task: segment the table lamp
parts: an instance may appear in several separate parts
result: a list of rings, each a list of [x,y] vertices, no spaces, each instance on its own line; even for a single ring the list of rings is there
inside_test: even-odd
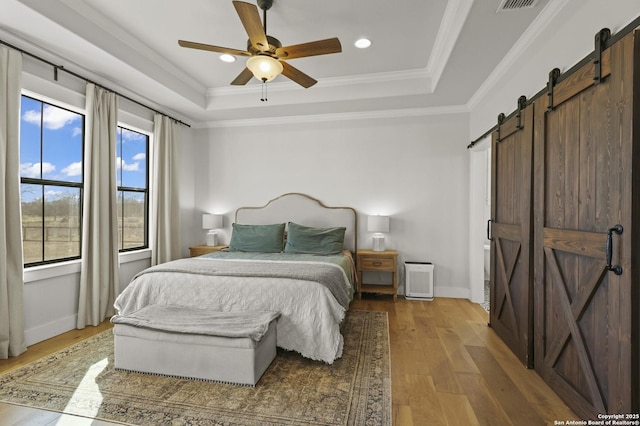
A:
[[[208,230],[206,237],[206,246],[217,246],[217,236],[216,229],[221,228],[223,216],[222,215],[202,214],[202,228]]]
[[[384,233],[389,232],[389,217],[387,216],[373,215],[368,217],[368,232],[374,232],[373,239],[373,251],[385,251]]]

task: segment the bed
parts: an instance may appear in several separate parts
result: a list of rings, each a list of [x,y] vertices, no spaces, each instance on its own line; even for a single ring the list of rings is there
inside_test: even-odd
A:
[[[308,358],[331,364],[342,355],[343,343],[340,327],[355,291],[355,271],[352,254],[357,250],[357,214],[351,207],[328,207],[315,198],[299,193],[287,193],[259,207],[243,207],[236,210],[229,250],[166,263],[149,268],[137,275],[115,301],[116,315],[126,315],[152,304],[179,306],[227,312],[275,311],[280,313],[277,325],[277,346],[287,350],[295,351]]]

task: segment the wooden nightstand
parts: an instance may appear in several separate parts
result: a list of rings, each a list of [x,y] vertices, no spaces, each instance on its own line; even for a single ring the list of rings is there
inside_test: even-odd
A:
[[[358,294],[360,299],[363,293],[377,293],[392,294],[394,302],[397,300],[397,290],[398,286],[397,271],[397,251],[393,250],[388,250],[380,252],[369,250],[358,250],[356,253],[356,259],[358,279]],[[383,271],[392,273],[393,281],[393,285],[363,284],[362,279],[363,275],[363,271]]]
[[[202,255],[214,252],[219,251],[228,247],[227,245],[210,246],[204,245],[197,245],[199,246],[189,247],[191,257],[201,256]]]

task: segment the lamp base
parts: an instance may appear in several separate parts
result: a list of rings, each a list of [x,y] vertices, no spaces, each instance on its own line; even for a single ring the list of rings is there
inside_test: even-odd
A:
[[[217,234],[215,231],[211,230],[206,234],[206,245],[209,246],[216,246],[217,244]]]
[[[374,251],[379,252],[385,251],[385,239],[383,235],[374,235],[372,239],[373,243],[373,246],[372,250]]]

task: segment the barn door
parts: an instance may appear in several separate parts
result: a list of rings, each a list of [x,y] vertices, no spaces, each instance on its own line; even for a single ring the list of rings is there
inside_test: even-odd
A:
[[[553,88],[552,96],[539,98],[535,103],[535,196],[534,201],[535,239],[535,369],[581,418],[596,418],[599,413],[638,413],[638,300],[636,290],[632,290],[632,276],[639,273],[631,264],[632,238],[632,192],[638,193],[638,188],[632,188],[632,172],[638,174],[638,161],[633,162],[633,93],[633,74],[635,58],[633,33],[604,51],[601,64],[601,82],[594,85],[594,65],[589,63]]]
[[[500,123],[492,138],[492,221],[490,230],[491,238],[490,297],[490,324],[495,331],[525,365],[531,367],[532,357],[532,300],[531,245],[532,241],[531,222],[533,118],[533,106],[525,107],[521,105],[518,113],[507,121]]]

